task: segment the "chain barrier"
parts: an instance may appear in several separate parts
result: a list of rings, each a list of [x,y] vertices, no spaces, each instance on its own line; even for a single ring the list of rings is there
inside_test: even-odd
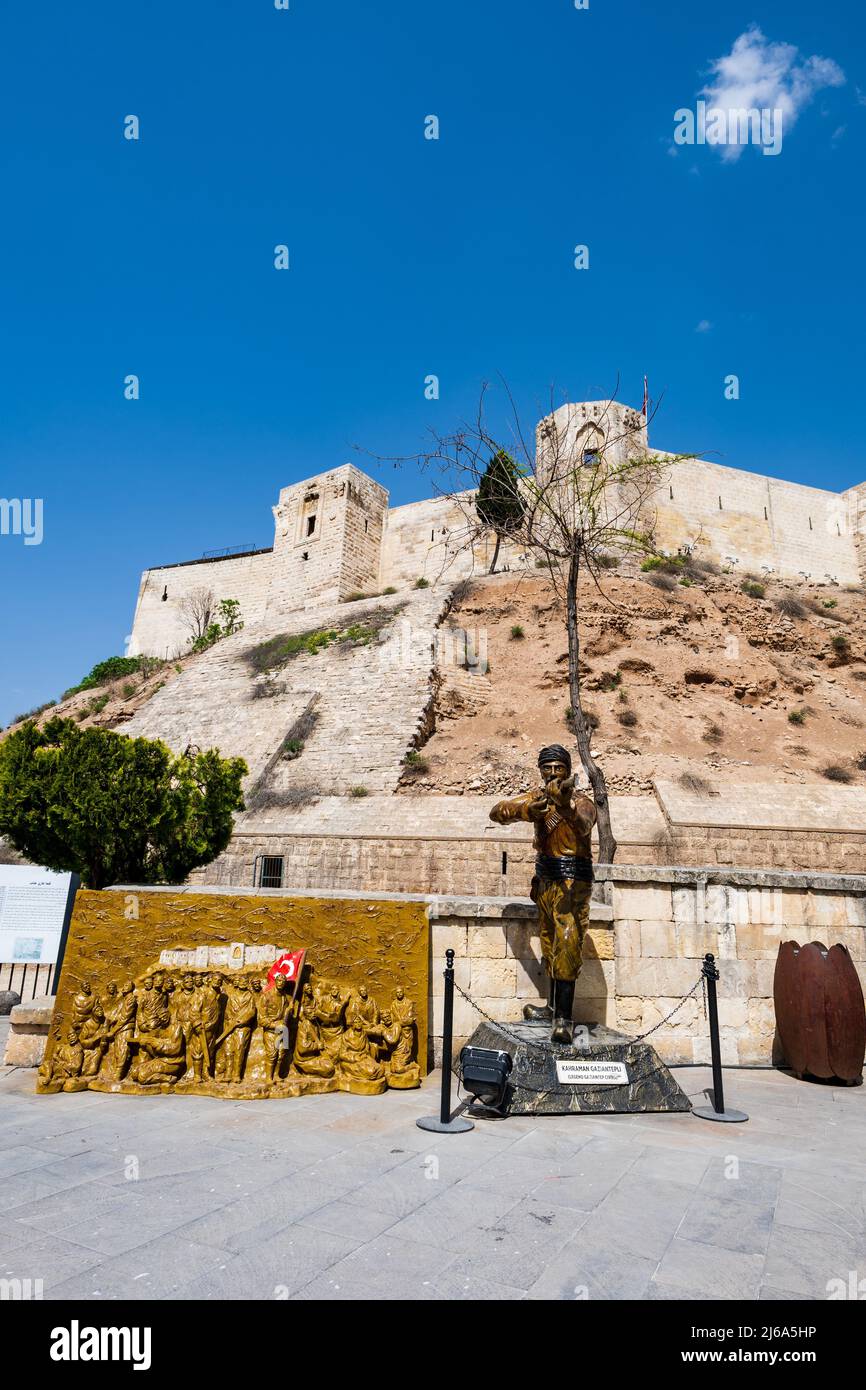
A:
[[[519,1035],[501,1022],[495,1019],[480,1006],[455,980],[454,989],[481,1017],[514,1042],[525,1048],[542,1047],[542,1043],[534,1043]],[[699,988],[703,987],[703,1005],[705,1019],[707,1014],[706,979],[702,973],[691,989],[679,999],[674,1008],[654,1025],[643,1033],[634,1037],[628,1036],[629,1043],[634,1044],[642,1042],[671,1019],[696,992]]]

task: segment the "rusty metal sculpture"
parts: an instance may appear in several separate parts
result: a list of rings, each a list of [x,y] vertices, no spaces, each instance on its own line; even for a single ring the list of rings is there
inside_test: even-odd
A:
[[[815,941],[801,947],[795,940],[780,944],[774,976],[774,999],[778,1036],[786,1061],[799,1079],[807,1075],[823,1079],[837,1078],[852,1085],[860,1078],[866,1053],[866,1015],[863,993],[856,969],[845,946],[837,944],[829,948]]]

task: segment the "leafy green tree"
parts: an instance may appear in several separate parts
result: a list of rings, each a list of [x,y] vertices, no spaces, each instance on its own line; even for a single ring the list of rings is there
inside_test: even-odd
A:
[[[30,861],[55,870],[79,872],[85,886],[98,889],[113,883],[181,883],[192,869],[210,862],[227,846],[233,829],[233,813],[245,808],[240,784],[248,768],[241,758],[223,759],[215,748],[204,752],[192,749],[176,756],[164,743],[94,728],[82,729],[71,719],[53,718],[41,730],[31,720],[0,744],[0,833]]]
[[[516,463],[507,451],[500,449],[490,458],[486,468],[480,478],[475,503],[477,512],[484,525],[495,531],[496,541],[489,574],[495,573],[502,537],[518,530],[523,520],[526,507],[521,490],[521,475]]]

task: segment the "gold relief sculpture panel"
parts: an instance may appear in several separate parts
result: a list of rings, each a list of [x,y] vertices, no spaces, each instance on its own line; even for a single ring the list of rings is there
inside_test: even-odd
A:
[[[193,1093],[233,1098],[283,1097],[340,1090],[369,1094],[419,1086],[427,1050],[428,938],[424,904],[332,899],[260,897],[141,889],[137,892],[81,890],[77,896],[46,1056],[39,1073],[39,1092],[91,1089],[132,1094]]]

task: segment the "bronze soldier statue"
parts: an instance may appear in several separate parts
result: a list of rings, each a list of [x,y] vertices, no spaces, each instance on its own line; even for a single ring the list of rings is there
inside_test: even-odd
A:
[[[588,924],[592,882],[591,832],[596,819],[595,805],[585,794],[575,793],[569,753],[560,744],[542,748],[538,760],[543,785],[513,799],[500,801],[490,810],[490,819],[504,826],[516,820],[532,821],[535,827],[536,868],[529,894],[538,907],[542,953],[549,979],[549,1000],[547,1006],[524,1006],[524,1018],[552,1022],[551,1041],[563,1043],[572,1042],[572,1015],[575,984],[581,968],[583,941]]]

